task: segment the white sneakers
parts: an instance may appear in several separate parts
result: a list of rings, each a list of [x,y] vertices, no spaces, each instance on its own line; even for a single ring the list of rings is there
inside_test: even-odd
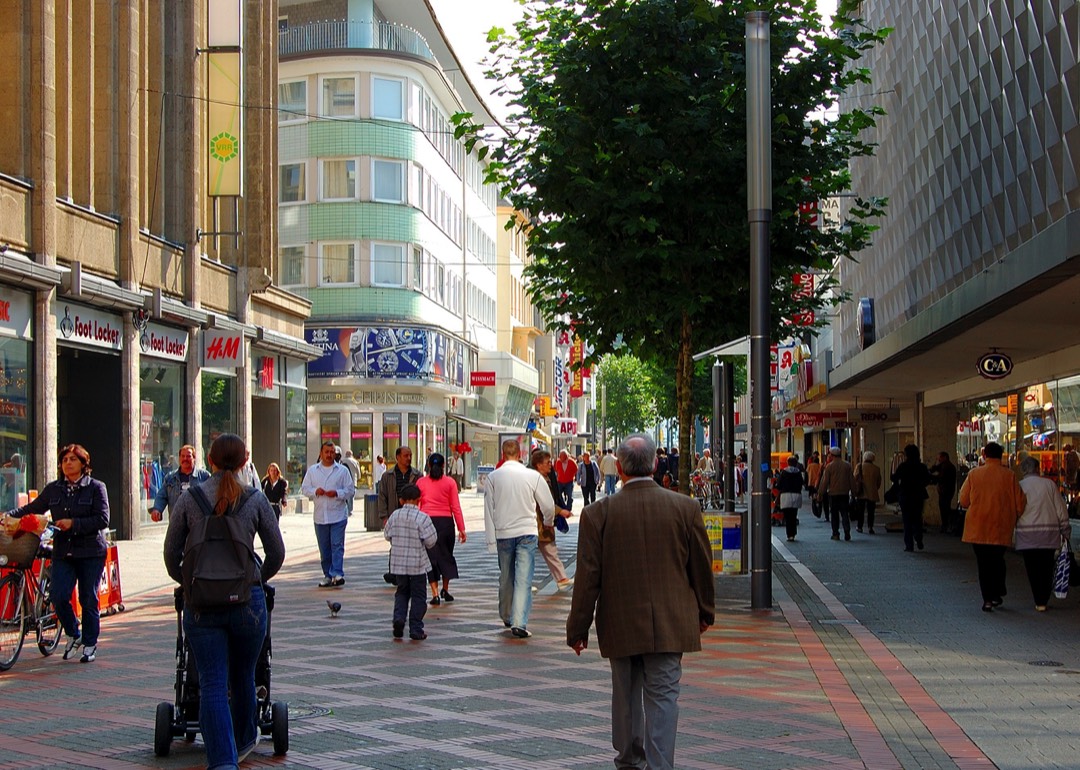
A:
[[[68,637],[68,641],[63,654],[63,660],[69,660],[75,656],[83,645],[81,636],[76,637]]]

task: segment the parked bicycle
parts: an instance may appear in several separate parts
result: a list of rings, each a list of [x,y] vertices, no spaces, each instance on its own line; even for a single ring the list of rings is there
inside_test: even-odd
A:
[[[39,536],[27,533],[14,540],[8,550],[0,555],[0,566],[11,570],[0,581],[0,671],[7,671],[15,664],[21,652],[26,635],[33,629],[39,651],[46,657],[56,650],[61,637],[62,628],[50,598],[52,549],[51,538],[54,528],[50,526]]]

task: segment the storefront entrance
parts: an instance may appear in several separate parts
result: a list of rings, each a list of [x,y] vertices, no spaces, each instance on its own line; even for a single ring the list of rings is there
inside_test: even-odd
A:
[[[90,452],[94,477],[105,483],[113,504],[127,498],[120,494],[122,476],[120,395],[121,389],[121,358],[117,355],[58,345],[57,394],[59,448],[69,443],[82,444]],[[122,540],[129,537],[124,512],[112,510],[110,526]],[[44,469],[43,477],[50,480],[56,477],[55,469]]]

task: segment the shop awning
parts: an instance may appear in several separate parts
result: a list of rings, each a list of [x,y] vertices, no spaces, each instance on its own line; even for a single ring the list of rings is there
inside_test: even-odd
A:
[[[539,440],[544,442],[550,446],[551,444],[551,437],[546,433],[539,428],[535,428],[531,433],[531,435]]]
[[[482,421],[463,415],[457,413],[447,412],[447,417],[472,426],[475,428],[495,434],[504,433],[513,433],[522,434],[525,433],[524,427],[502,426]]]

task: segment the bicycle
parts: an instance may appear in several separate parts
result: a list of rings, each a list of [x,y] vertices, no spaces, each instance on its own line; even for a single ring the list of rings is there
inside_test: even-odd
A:
[[[13,541],[12,549],[0,555],[0,566],[13,570],[0,581],[0,671],[7,671],[15,664],[22,650],[26,636],[33,627],[38,648],[43,656],[51,655],[59,645],[62,629],[50,597],[52,547],[50,542],[53,529],[50,525],[41,536],[36,537],[28,533]],[[41,561],[40,574],[35,574],[33,568],[35,561]]]

